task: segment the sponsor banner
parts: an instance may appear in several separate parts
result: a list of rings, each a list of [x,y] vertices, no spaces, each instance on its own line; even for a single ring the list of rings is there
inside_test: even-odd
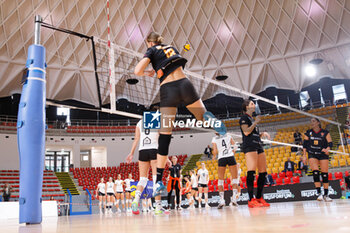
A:
[[[314,183],[305,183],[285,185],[264,187],[264,198],[268,203],[299,201],[316,200],[317,196],[316,191]],[[342,196],[340,184],[339,180],[329,181],[329,196],[333,199],[338,199]],[[210,206],[218,206],[220,199],[218,192],[212,192],[208,194],[208,202]],[[247,191],[247,189],[243,189],[240,196],[238,200],[238,204],[247,204],[249,197]],[[230,202],[230,199],[232,195],[232,191],[225,191],[224,197],[227,206]],[[182,197],[181,205],[185,207],[188,206],[188,200],[183,195]],[[202,203],[204,207],[204,195],[203,195]],[[166,206],[166,202],[163,201],[162,204]],[[172,204],[174,199],[174,195],[172,198]],[[198,206],[197,204],[198,202],[196,200],[196,207]],[[254,192],[256,195],[256,188]],[[161,198],[165,200],[167,198]],[[321,190],[323,191],[323,187]]]

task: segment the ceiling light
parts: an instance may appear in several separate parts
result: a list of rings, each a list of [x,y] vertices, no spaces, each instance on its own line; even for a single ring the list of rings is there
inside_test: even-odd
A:
[[[315,66],[313,65],[307,65],[304,69],[305,75],[308,77],[313,77],[315,76],[317,72]]]
[[[227,79],[228,77],[220,68],[215,74],[215,79],[221,81],[223,81]]]

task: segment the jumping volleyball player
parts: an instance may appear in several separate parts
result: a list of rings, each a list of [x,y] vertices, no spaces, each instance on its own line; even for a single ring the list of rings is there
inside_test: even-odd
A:
[[[255,105],[253,101],[249,100],[244,100],[242,106],[243,114],[239,121],[241,130],[243,143],[242,144],[242,149],[245,155],[246,159],[247,169],[247,187],[249,196],[248,207],[252,208],[257,207],[269,207],[270,205],[264,200],[262,195],[266,177],[267,174],[266,169],[266,156],[263,149],[262,144],[261,137],[265,137],[270,138],[269,134],[265,132],[261,133],[260,134],[257,125],[261,120],[259,116],[256,117],[255,122],[251,115],[255,112]],[[255,172],[257,168],[259,172],[259,177],[257,181],[257,194],[255,199],[254,197],[254,186]]]
[[[133,156],[136,149],[138,142],[139,144],[139,167],[140,179],[137,185],[137,188],[135,193],[135,197],[131,205],[133,214],[137,215],[140,213],[139,208],[139,203],[142,193],[148,182],[148,173],[151,166],[154,186],[155,186],[156,176],[157,153],[159,132],[153,131],[149,129],[144,129],[142,125],[142,119],[136,124],[135,135],[135,139],[132,146],[130,154],[127,156],[126,160],[129,164],[133,160]],[[161,196],[155,197],[156,203],[159,203],[160,207]],[[161,214],[161,209],[156,210],[155,214]]]
[[[234,206],[238,206],[236,199],[239,180],[237,170],[237,164],[234,156],[235,152],[235,146],[234,148],[235,143],[232,137],[228,134],[222,135],[217,134],[212,140],[213,150],[213,160],[216,160],[216,157],[218,157],[218,186],[220,198],[220,202],[218,206],[218,210],[225,206],[224,193],[224,178],[226,167],[227,165],[229,168],[229,170],[233,178],[231,182],[233,186],[232,203]]]
[[[332,200],[328,195],[328,185],[329,187],[328,178],[329,156],[329,151],[332,147],[332,140],[330,135],[328,131],[321,128],[321,124],[320,120],[316,118],[311,118],[311,128],[306,132],[304,136],[303,151],[303,161],[305,164],[307,159],[306,152],[308,152],[308,157],[311,170],[312,168],[314,182],[317,192],[318,197],[317,198],[318,201],[322,201],[331,202]],[[322,197],[321,188],[320,178],[319,166],[321,167],[321,171],[322,181],[324,189],[324,194]]]
[[[163,37],[152,31],[147,38],[147,46],[148,48],[144,57],[137,65],[135,68],[134,73],[139,76],[146,76],[153,77],[156,70],[160,85],[160,111],[162,115],[162,119],[166,122],[173,122],[179,105],[184,104],[189,111],[195,116],[197,120],[206,120],[215,118],[213,114],[207,111],[203,103],[189,79],[184,75],[183,69],[187,61],[187,60],[180,55],[176,48],[170,45],[163,44]],[[167,159],[172,131],[172,127],[165,127],[162,125],[160,130],[159,143],[157,158],[157,182],[154,196],[160,195],[166,188],[162,182],[162,178]],[[220,127],[214,128],[220,133],[225,133],[226,129],[222,121]],[[154,70],[148,71],[145,70],[150,63],[151,63]],[[160,209],[159,204],[157,209]]]

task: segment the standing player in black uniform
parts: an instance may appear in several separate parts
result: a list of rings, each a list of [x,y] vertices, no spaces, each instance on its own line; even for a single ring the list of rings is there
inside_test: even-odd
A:
[[[322,201],[331,202],[332,200],[328,195],[328,185],[329,187],[328,178],[329,156],[329,151],[332,147],[332,140],[330,135],[328,131],[321,128],[321,124],[320,120],[316,118],[311,118],[311,128],[306,132],[304,136],[303,150],[304,154],[303,157],[303,161],[305,164],[307,159],[306,152],[308,152],[308,157],[311,170],[312,168],[314,183],[317,190],[318,201]],[[321,171],[322,181],[324,189],[324,194],[322,197],[321,188],[319,165],[321,167]]]
[[[139,76],[146,76],[153,77],[156,71],[160,84],[160,111],[162,115],[162,120],[166,122],[173,122],[179,105],[184,104],[189,111],[195,116],[197,120],[206,120],[215,118],[213,114],[207,111],[203,103],[193,85],[183,72],[187,60],[180,55],[176,48],[171,45],[163,44],[164,38],[152,31],[147,38],[147,46],[148,48],[142,60],[135,67],[134,73]],[[154,196],[159,195],[166,189],[162,181],[163,173],[167,160],[172,131],[172,127],[165,127],[162,124],[160,131],[160,135],[158,140],[159,144],[157,159],[157,182]],[[221,122],[220,126],[213,128],[221,134],[226,133],[226,129],[223,123]],[[150,70],[146,71],[147,66],[151,63],[154,70]]]
[[[263,190],[267,173],[266,170],[266,156],[263,149],[262,144],[261,137],[265,137],[270,138],[269,134],[265,132],[260,133],[257,125],[261,120],[259,116],[256,117],[255,122],[251,115],[255,112],[255,105],[253,101],[249,100],[244,100],[242,106],[243,114],[239,121],[241,130],[243,143],[242,144],[242,150],[245,154],[247,167],[247,187],[249,196],[248,207],[252,208],[257,207],[269,207],[270,205],[263,198]],[[256,198],[254,198],[254,183],[256,168],[259,172],[259,177],[257,181],[258,186]]]
[[[169,168],[170,174],[168,182],[168,188],[167,186],[168,195],[167,199],[168,203],[168,207],[170,210],[171,198],[173,190],[174,189],[175,189],[176,203],[176,205],[174,209],[179,210],[181,209],[180,205],[181,195],[180,197],[181,183],[180,185],[181,179],[180,180],[181,172],[181,165],[178,163],[177,162],[178,160],[176,156],[173,156],[171,162],[172,160],[172,166]],[[174,203],[175,205],[175,200]]]

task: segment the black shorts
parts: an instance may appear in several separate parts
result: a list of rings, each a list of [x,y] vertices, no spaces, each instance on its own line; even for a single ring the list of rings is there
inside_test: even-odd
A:
[[[234,156],[232,156],[228,157],[220,158],[218,161],[218,166],[221,167],[226,167],[226,165],[231,166],[233,166],[237,164],[237,163]]]
[[[125,192],[129,193],[133,192],[130,190],[125,190]]]
[[[148,162],[152,160],[156,160],[157,158],[157,151],[159,150],[155,149],[143,149],[145,150],[140,150],[139,153],[139,161]]]
[[[105,196],[105,194],[100,192],[99,190],[98,195],[99,196]]]
[[[107,195],[110,196],[115,196],[115,194],[113,193],[107,192]]]
[[[198,187],[203,188],[207,188],[209,186],[206,184],[198,184]]]
[[[309,152],[308,157],[309,159],[313,158],[319,160],[329,160],[329,155],[324,154],[326,153],[318,154],[310,154]]]
[[[198,191],[198,187],[192,187],[192,190],[197,191]]]
[[[189,105],[195,102],[200,99],[199,95],[198,94],[190,80],[188,78],[184,78],[179,80],[171,82],[164,84],[160,87],[160,107],[178,107],[181,103],[185,106]]]
[[[262,146],[260,145],[261,146],[250,147],[246,147],[242,148],[243,153],[254,152],[256,151],[258,155],[259,154],[264,153],[264,150]]]
[[[118,192],[118,191],[115,193],[119,194],[123,194],[125,192]]]

